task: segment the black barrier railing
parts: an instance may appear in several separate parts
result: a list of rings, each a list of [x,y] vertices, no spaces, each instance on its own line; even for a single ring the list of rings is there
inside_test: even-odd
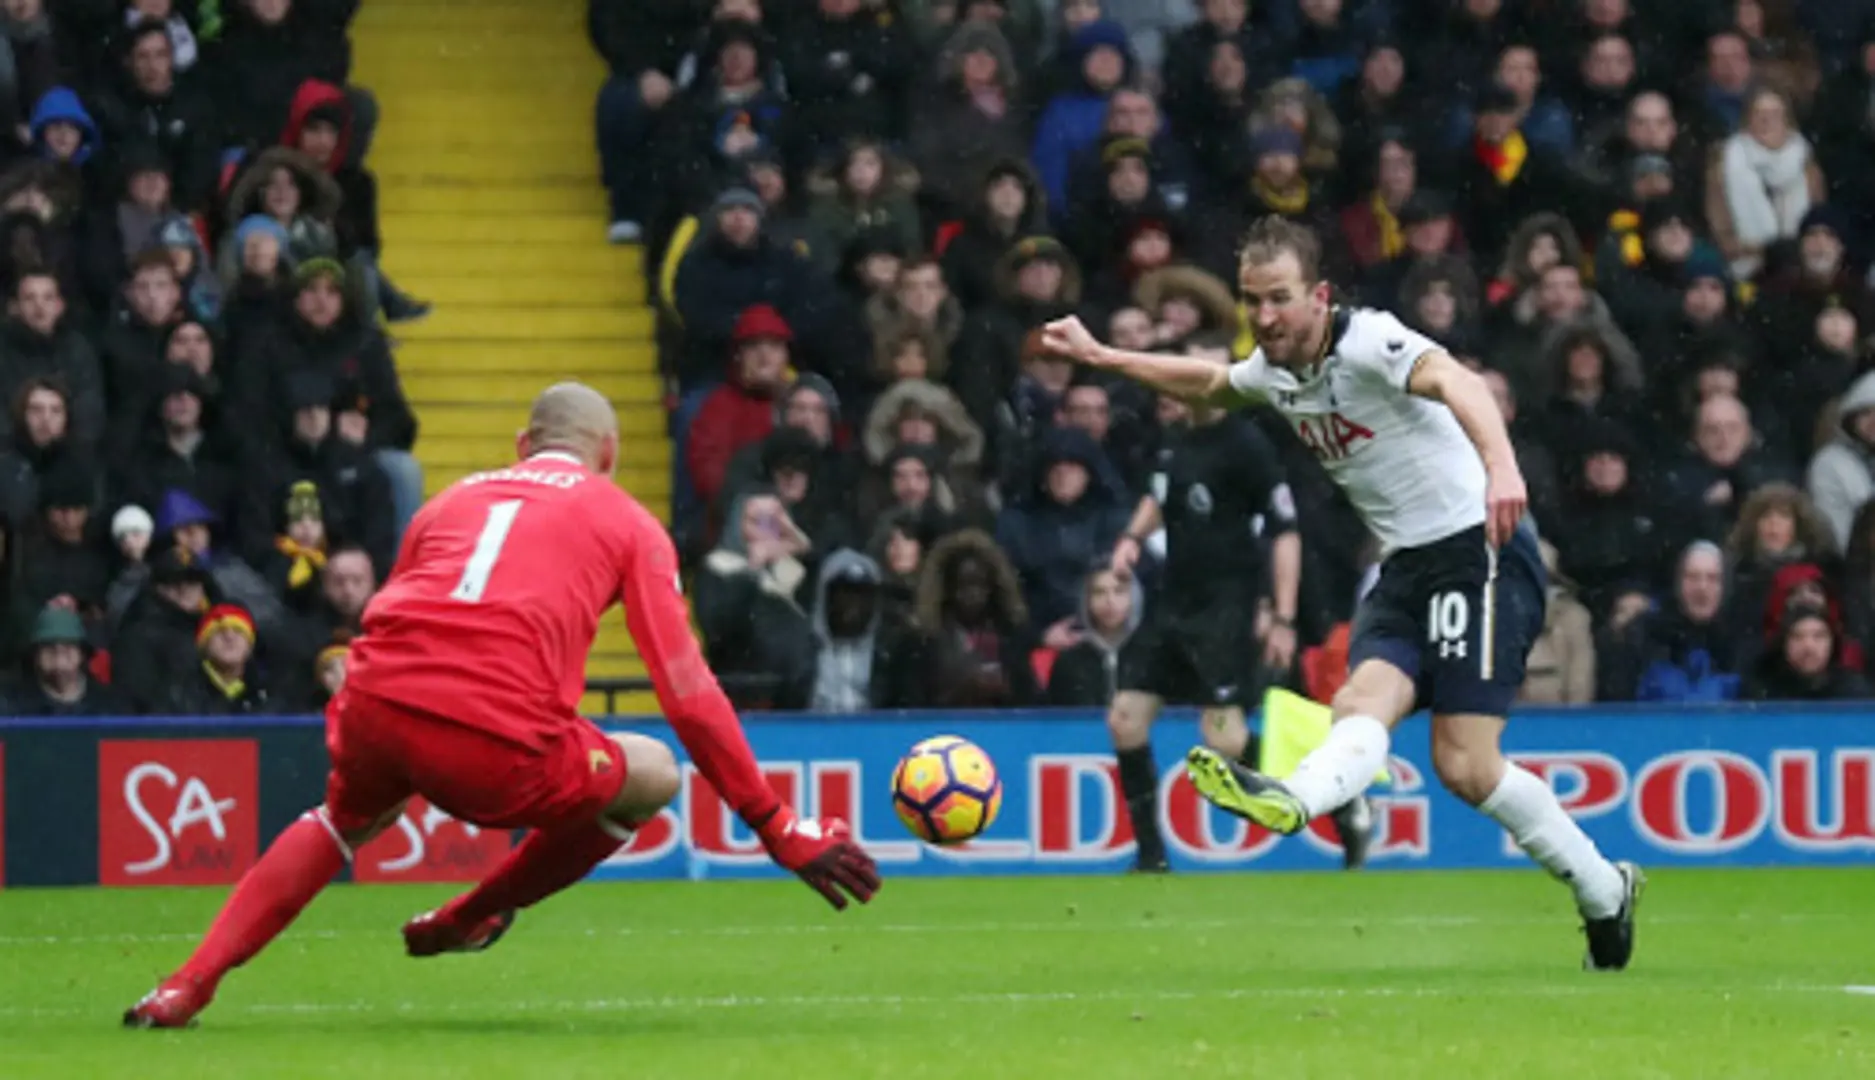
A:
[[[717,676],[719,682],[731,698],[739,702],[745,697],[760,698],[772,693],[781,683],[780,676],[764,673],[724,673]],[[586,692],[604,694],[606,715],[617,715],[617,697],[622,694],[653,691],[655,686],[647,676],[589,678],[586,683]]]

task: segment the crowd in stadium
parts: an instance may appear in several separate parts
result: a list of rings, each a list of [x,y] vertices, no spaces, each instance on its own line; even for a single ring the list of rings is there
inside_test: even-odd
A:
[[[351,60],[347,26],[358,0],[4,0],[0,12],[0,282],[7,300],[0,336],[0,545],[6,600],[0,631],[0,710],[17,715],[278,713],[317,707],[341,680],[347,642],[423,492],[411,451],[417,426],[400,388],[383,322],[420,317],[427,309],[380,272],[375,180],[364,162],[378,110],[372,95],[347,83]]]
[[[1104,703],[1113,690],[1113,655],[1152,604],[1153,559],[1133,586],[1099,571],[1154,479],[1169,403],[1078,370],[1035,347],[1042,322],[1074,312],[1121,348],[1243,356],[1251,345],[1234,298],[1236,236],[1260,215],[1282,215],[1318,230],[1343,301],[1390,310],[1487,375],[1508,418],[1554,577],[1549,617],[1523,696],[1535,703],[1864,697],[1864,647],[1875,625],[1875,410],[1869,263],[1875,230],[1875,4],[1851,0],[592,0],[590,34],[611,69],[596,116],[614,242],[644,242],[659,313],[675,445],[673,525],[694,566],[692,597],[714,667],[743,681],[743,703],[820,710]],[[1299,662],[1273,676],[1318,692],[1334,681],[1347,620],[1378,553],[1310,450],[1273,414],[1253,412],[1294,492],[1304,553]]]

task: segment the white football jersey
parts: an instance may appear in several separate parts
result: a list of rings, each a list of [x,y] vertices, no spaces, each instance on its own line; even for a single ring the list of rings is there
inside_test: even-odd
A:
[[[1345,492],[1386,553],[1432,543],[1481,524],[1485,518],[1486,476],[1482,459],[1454,415],[1443,404],[1411,394],[1406,384],[1420,356],[1441,346],[1409,328],[1390,313],[1364,308],[1335,308],[1332,314],[1331,347],[1320,366],[1298,373],[1270,363],[1260,348],[1230,368],[1230,383],[1238,393],[1268,401],[1281,414]]]

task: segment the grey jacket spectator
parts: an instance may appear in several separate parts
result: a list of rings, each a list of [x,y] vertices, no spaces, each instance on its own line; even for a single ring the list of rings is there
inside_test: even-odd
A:
[[[1875,372],[1859,377],[1844,394],[1838,407],[1839,425],[1831,441],[1815,454],[1808,466],[1807,486],[1813,502],[1829,523],[1839,548],[1847,548],[1857,511],[1875,494]]]

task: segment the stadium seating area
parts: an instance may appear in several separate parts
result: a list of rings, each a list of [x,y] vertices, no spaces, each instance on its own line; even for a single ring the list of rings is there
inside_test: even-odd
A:
[[[1033,348],[1040,323],[1071,311],[1128,349],[1247,349],[1234,298],[1234,239],[1253,218],[1276,213],[1319,229],[1346,300],[1392,310],[1486,373],[1502,400],[1555,566],[1554,601],[1525,696],[1547,702],[1862,697],[1863,645],[1875,626],[1875,410],[1869,262],[1875,231],[1875,4],[1847,0],[590,0],[590,38],[611,71],[595,107],[612,242],[644,244],[672,437],[672,525],[692,560],[697,617],[718,671],[751,678],[744,703],[834,711],[903,706],[1010,706],[1068,699],[1049,679],[1053,656],[1081,644],[1110,651],[1139,612],[1081,616],[1083,585],[1150,484],[1161,436],[1158,401],[1087,376]],[[1302,514],[1305,658],[1288,681],[1332,684],[1341,629],[1375,561],[1371,543],[1317,463],[1278,418],[1252,416],[1276,444]]]

